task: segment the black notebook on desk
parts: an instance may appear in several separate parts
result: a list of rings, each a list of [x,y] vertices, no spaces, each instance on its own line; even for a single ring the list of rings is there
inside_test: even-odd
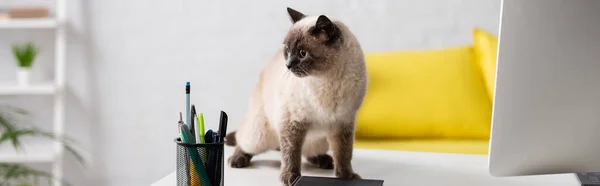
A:
[[[301,176],[294,182],[293,186],[383,186],[383,180],[378,180],[358,179],[343,179],[323,177],[319,177]]]

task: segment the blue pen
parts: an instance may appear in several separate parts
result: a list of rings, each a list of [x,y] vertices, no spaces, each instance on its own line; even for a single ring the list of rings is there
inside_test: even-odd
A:
[[[212,143],[212,138],[209,136],[212,136],[213,133],[211,129],[207,130],[207,131],[205,135],[205,144],[209,144]],[[207,168],[208,168],[211,156],[212,150],[211,152],[208,148],[206,152],[207,157],[207,161],[205,163]]]
[[[215,166],[215,150],[212,148],[208,149],[207,150],[207,156],[208,161],[206,163],[206,171],[211,181],[214,180]],[[216,132],[214,132],[210,129],[206,131],[205,138],[206,144],[214,143],[216,138],[215,136]]]
[[[210,136],[213,136],[213,132],[210,128],[209,131],[208,129],[205,135],[205,143],[212,143],[213,141],[212,142],[213,138]]]
[[[212,175],[211,179],[211,183],[216,183],[216,181],[218,173],[218,166],[217,168],[218,160],[218,151],[215,150],[217,149],[213,149],[212,156],[211,165],[210,167],[211,171],[209,172],[208,173]],[[213,143],[218,143],[218,132],[213,132]]]

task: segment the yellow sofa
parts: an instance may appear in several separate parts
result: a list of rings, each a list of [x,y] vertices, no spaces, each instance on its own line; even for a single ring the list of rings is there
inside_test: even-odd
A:
[[[458,46],[449,48],[414,51],[392,51],[376,53],[367,53],[366,59],[369,76],[368,88],[364,103],[357,117],[356,139],[355,148],[361,148],[469,154],[487,154],[488,147],[495,69],[497,37],[481,29],[474,29],[473,34],[474,44],[469,46]]]

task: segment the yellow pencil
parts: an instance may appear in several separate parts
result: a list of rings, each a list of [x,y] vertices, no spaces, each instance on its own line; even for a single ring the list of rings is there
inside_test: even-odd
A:
[[[198,176],[194,166],[193,163],[190,163],[190,168],[189,172],[191,173],[190,180],[191,178],[190,185],[191,186],[202,186],[199,176]]]

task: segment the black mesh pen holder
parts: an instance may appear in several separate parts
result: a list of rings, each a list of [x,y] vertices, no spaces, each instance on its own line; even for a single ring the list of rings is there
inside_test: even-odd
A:
[[[182,142],[180,138],[176,138],[175,142],[177,145],[177,167],[176,171],[177,177],[177,186],[224,186],[224,142],[201,144],[191,144]]]

